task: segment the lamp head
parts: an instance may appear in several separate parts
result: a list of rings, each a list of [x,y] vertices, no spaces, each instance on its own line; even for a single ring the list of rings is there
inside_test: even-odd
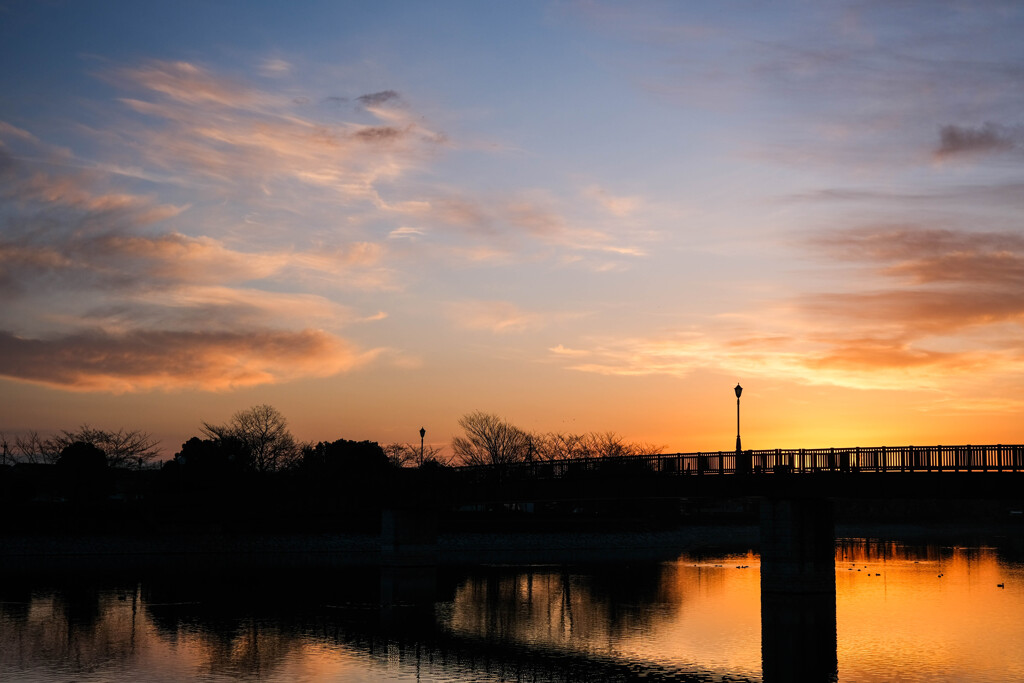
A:
[[[742,391],[742,387],[738,383],[734,389],[737,399],[739,399],[741,395]]]
[[[424,429],[426,428],[420,427],[422,428],[418,431],[421,437],[422,440],[424,438],[426,430]]]

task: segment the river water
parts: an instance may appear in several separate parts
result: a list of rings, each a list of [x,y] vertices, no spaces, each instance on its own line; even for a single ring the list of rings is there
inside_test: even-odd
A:
[[[0,587],[0,681],[600,681],[606,680],[739,681],[1024,681],[1024,557],[1017,542],[907,543],[852,538],[836,542],[836,595],[811,599],[761,600],[758,555],[749,551],[684,554],[667,562],[612,562],[583,566],[542,565],[423,569],[354,568],[328,571],[276,571],[241,568],[212,573],[200,563],[184,569],[90,573],[52,571],[3,577]]]

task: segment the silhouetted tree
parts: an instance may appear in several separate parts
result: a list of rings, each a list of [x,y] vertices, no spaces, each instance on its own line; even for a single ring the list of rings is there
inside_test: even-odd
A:
[[[453,438],[452,446],[456,459],[465,465],[483,465],[506,464],[525,461],[532,452],[530,435],[494,414],[476,411],[460,417],[459,426],[465,431],[465,436]]]
[[[194,436],[184,443],[172,462],[180,469],[194,478],[204,478],[219,479],[242,468],[246,453],[245,447],[238,439],[229,436],[222,439],[200,439]]]
[[[538,458],[546,460],[560,460],[590,458],[606,458],[661,453],[665,447],[641,442],[630,442],[613,431],[578,434],[549,433],[533,436]]]
[[[106,468],[108,463],[106,454],[92,443],[78,441],[70,444],[63,448],[57,461],[56,465],[66,471],[79,472],[89,472]]]
[[[42,438],[37,431],[31,431],[26,434],[17,436],[14,443],[14,458],[19,462],[38,464],[54,464],[59,457],[61,449],[54,440]]]
[[[322,442],[303,448],[302,470],[320,475],[344,476],[357,478],[381,472],[386,469],[389,463],[384,451],[376,442],[366,441],[358,442],[342,439],[331,442]]]
[[[107,457],[101,449],[90,443],[78,441],[65,446],[62,450],[56,462],[57,470],[60,474],[65,496],[75,502],[95,501],[104,498],[107,493]]]
[[[534,435],[534,445],[537,459],[552,461],[557,460],[567,460],[585,458],[590,456],[590,451],[587,444],[587,435],[583,434],[561,433],[551,433]]]
[[[379,524],[379,509],[388,480],[389,464],[381,447],[376,442],[339,439],[333,442],[322,442],[304,447],[302,462],[297,471],[302,497],[295,503],[306,512],[305,524],[315,524],[319,515],[335,516],[334,525],[343,519],[345,524]]]
[[[75,431],[64,430],[51,438],[45,438],[35,431],[31,431],[16,438],[8,453],[11,458],[19,462],[51,464],[56,462],[65,448],[76,443],[91,444],[106,454],[107,466],[118,468],[139,468],[157,458],[161,452],[156,441],[147,433],[142,431],[121,429],[114,431],[100,430],[84,424]]]
[[[619,457],[636,454],[631,447],[622,436],[610,431],[605,432],[588,434],[586,440],[586,447],[592,457],[602,458]]]
[[[238,440],[244,453],[245,466],[257,472],[272,472],[284,470],[294,465],[299,458],[300,450],[288,428],[286,418],[275,408],[264,403],[235,413],[227,424],[217,425],[204,422],[201,431],[210,438],[226,443],[230,440]]]
[[[393,443],[382,447],[392,467],[414,467],[420,465],[421,455],[420,445]],[[422,452],[422,461],[423,465],[430,463],[446,464],[446,460],[440,447],[424,444]]]

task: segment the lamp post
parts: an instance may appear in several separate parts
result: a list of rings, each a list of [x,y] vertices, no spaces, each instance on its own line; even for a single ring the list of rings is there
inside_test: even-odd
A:
[[[419,459],[419,466],[422,467],[423,463],[424,442],[425,432],[426,432],[425,428],[421,427],[419,431],[421,438],[421,445]]]
[[[734,389],[737,400],[737,426],[736,449],[737,457],[741,452],[740,423],[740,397],[742,392],[742,388],[738,383]]]

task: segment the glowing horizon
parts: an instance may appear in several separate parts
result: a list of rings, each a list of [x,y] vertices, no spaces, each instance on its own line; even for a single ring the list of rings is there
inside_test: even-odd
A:
[[[730,449],[735,439],[734,383],[743,383],[742,443],[749,448],[1024,442],[1024,225],[1024,129],[1018,83],[1024,8],[995,0],[966,6],[754,5],[727,11],[717,4],[528,2],[507,6],[473,3],[309,3],[299,11],[269,3],[178,3],[174,7],[21,5],[8,9],[0,31],[5,99],[0,105],[0,378],[3,433],[54,432],[82,425],[145,430],[160,440],[167,458],[201,426],[262,402],[279,408],[300,441],[349,439],[415,443],[422,425],[429,445],[448,446],[462,414],[483,409],[532,432],[614,432],[674,452]]]

